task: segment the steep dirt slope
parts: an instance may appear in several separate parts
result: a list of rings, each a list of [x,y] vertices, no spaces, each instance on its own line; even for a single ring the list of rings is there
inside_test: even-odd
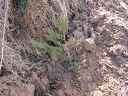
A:
[[[4,30],[5,30],[4,46],[2,67],[0,71],[0,96],[128,96],[127,82],[127,78],[128,51],[128,39],[127,16],[128,2],[125,0],[27,0],[8,0],[8,4],[5,0],[0,0],[0,39],[2,39]],[[48,43],[48,47],[44,48],[47,53],[42,55],[40,50],[32,47],[33,40],[42,42]],[[49,30],[58,36],[58,32],[63,34],[62,38],[59,38],[59,44],[60,44],[60,40],[62,45],[58,45],[58,41],[49,42],[47,38],[49,38]],[[57,48],[62,49],[63,45],[64,52],[62,58],[56,59],[53,60],[54,54],[51,54],[54,50],[51,51],[50,48],[55,49]],[[8,5],[7,16],[4,15]],[[56,20],[61,20],[65,22],[59,22]],[[64,35],[65,41],[62,40]],[[52,34],[53,35],[56,40],[56,36]],[[0,52],[2,56],[2,51],[0,51]],[[52,37],[49,39],[52,40]],[[57,22],[59,25],[58,27]]]

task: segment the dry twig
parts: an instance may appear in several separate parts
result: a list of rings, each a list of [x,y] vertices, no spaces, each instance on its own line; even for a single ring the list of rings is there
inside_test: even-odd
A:
[[[4,20],[4,25],[3,29],[2,38],[1,43],[2,41],[1,50],[1,56],[0,67],[0,71],[3,64],[4,52],[4,48],[5,36],[7,24],[8,13],[9,7],[9,0],[5,0],[5,9],[4,7],[5,11]]]

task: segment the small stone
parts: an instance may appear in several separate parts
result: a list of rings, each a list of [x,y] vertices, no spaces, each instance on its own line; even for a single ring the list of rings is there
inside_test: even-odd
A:
[[[103,93],[101,91],[97,90],[95,92],[94,90],[91,94],[91,96],[103,96]]]

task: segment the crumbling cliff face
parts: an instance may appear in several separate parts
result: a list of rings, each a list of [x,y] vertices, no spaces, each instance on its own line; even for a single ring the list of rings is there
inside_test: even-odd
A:
[[[1,22],[0,29],[0,37],[2,44],[3,44],[3,36],[5,36],[4,41],[4,47],[2,45],[1,49],[5,48],[4,51],[0,51],[0,54],[3,55],[1,71],[0,76],[1,76],[0,81],[0,92],[1,96],[66,96],[127,96],[127,82],[128,46],[128,39],[127,16],[128,2],[125,0],[59,0],[8,0],[8,2],[0,0],[0,17]],[[40,42],[45,42],[44,45],[38,44],[33,49],[33,40]],[[58,59],[53,58],[56,54],[63,57]],[[63,54],[58,53],[58,50],[62,52]],[[55,36],[62,36],[61,38]],[[42,54],[42,48],[44,53]],[[5,30],[5,34],[3,33]]]

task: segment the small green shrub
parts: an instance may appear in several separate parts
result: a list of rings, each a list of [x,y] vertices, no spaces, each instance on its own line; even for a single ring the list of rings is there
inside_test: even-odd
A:
[[[35,48],[39,49],[42,53],[43,54],[47,54],[52,60],[56,60],[63,57],[64,51],[62,47],[56,47],[52,46],[45,42],[40,42],[33,40],[32,41],[33,48]]]
[[[39,41],[41,42],[33,40],[32,39],[32,43],[33,47],[39,49],[43,54],[47,54],[52,60],[57,60],[64,57],[64,50],[63,45],[65,42],[64,32],[68,31],[67,30],[67,21],[64,19],[60,20],[62,19],[57,19],[53,16],[49,16],[49,19],[54,23],[56,28],[60,30],[56,30],[53,28],[49,28],[48,31],[48,35],[45,41]]]
[[[45,41],[37,42],[39,41],[32,40],[32,46],[35,48],[39,49],[43,54],[47,54],[52,60],[56,60],[63,57],[64,53],[63,45],[64,43],[64,37],[63,33],[59,32],[56,32],[52,30],[54,29],[49,29],[48,32],[48,36],[46,40]]]
[[[64,43],[64,34],[60,32],[55,32],[54,30],[50,29],[48,30],[48,34],[47,41],[53,42],[52,43],[57,46],[62,46]]]

